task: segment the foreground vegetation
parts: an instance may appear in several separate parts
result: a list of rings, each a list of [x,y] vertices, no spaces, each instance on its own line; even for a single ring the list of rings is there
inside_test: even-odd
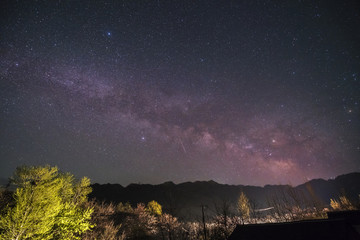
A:
[[[323,204],[314,200],[307,199],[295,192],[290,187],[286,193],[278,194],[268,199],[268,205],[272,207],[263,212],[258,210],[255,203],[247,198],[244,193],[240,193],[236,208],[238,213],[234,214],[229,210],[233,207],[229,202],[225,201],[214,207],[215,214],[208,218],[205,213],[199,221],[186,222],[182,221],[168,213],[163,212],[162,206],[154,200],[146,204],[141,203],[136,206],[132,206],[128,203],[121,203],[117,204],[92,201],[88,201],[87,196],[91,191],[89,178],[77,180],[70,173],[62,173],[55,167],[46,166],[44,167],[18,167],[11,179],[11,184],[16,187],[15,191],[10,191],[6,189],[1,189],[0,196],[0,239],[8,240],[37,239],[82,239],[93,240],[160,239],[164,240],[183,239],[193,240],[198,239],[226,239],[231,233],[237,224],[290,221],[315,218],[326,218],[326,211],[333,210],[351,210],[359,207],[343,196],[338,199],[331,199],[329,208],[325,208]],[[203,214],[207,210],[207,206],[201,206]]]
[[[81,234],[94,227],[90,222],[93,208],[87,207],[87,196],[91,191],[90,184],[90,180],[86,177],[77,182],[72,175],[67,173],[60,173],[56,167],[47,167],[19,167],[11,179],[11,184],[15,185],[16,189],[13,193],[3,190],[1,196],[2,203],[0,223],[0,238],[16,240],[25,239],[81,239]]]

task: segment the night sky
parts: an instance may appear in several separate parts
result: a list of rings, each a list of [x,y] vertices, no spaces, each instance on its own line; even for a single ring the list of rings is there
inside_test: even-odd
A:
[[[180,182],[212,179],[220,183],[257,185],[287,183],[295,185],[314,178],[331,178],[337,175],[360,170],[360,1],[268,1],[264,0],[220,1],[161,0],[157,1],[106,1],[70,0],[24,1],[7,0],[1,2],[0,19],[0,176],[7,179],[19,165],[54,165],[79,177],[88,176],[94,182],[128,184],[134,182],[157,184],[167,181]]]

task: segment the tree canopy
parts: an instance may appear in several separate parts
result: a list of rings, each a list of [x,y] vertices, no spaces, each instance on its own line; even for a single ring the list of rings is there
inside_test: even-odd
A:
[[[93,209],[85,207],[84,203],[87,201],[87,196],[91,191],[89,179],[85,177],[78,181],[70,173],[60,173],[57,167],[44,166],[36,167],[23,166],[17,168],[10,182],[17,187],[13,195],[13,202],[6,206],[0,217],[0,239],[10,239],[14,240],[27,239],[80,239],[81,234],[91,228],[90,220]]]
[[[237,203],[237,209],[243,222],[250,217],[250,205],[249,200],[245,194],[243,193],[245,192],[241,192]]]
[[[147,210],[150,214],[154,216],[158,216],[162,215],[162,206],[157,202],[153,200],[153,201],[148,202],[147,206]]]

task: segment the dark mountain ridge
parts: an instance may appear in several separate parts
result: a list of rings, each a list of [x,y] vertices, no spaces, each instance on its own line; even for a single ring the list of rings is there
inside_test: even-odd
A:
[[[167,182],[158,185],[144,184],[131,184],[126,187],[116,184],[92,184],[93,191],[90,195],[90,198],[94,198],[100,201],[119,203],[120,202],[128,202],[135,206],[138,202],[146,203],[152,200],[159,202],[164,208],[164,210],[176,216],[186,218],[199,216],[202,205],[208,206],[209,214],[216,212],[216,206],[226,203],[230,204],[234,210],[238,197],[242,191],[256,204],[256,208],[266,208],[272,206],[267,202],[275,197],[283,198],[291,192],[296,192],[300,198],[305,198],[311,201],[316,201],[328,205],[331,198],[336,199],[343,195],[355,202],[359,201],[360,187],[360,173],[351,173],[339,176],[334,179],[325,180],[321,179],[315,179],[294,187],[287,185],[267,185],[263,187],[255,186],[234,185],[220,184],[213,181],[206,181],[186,182],[178,184],[171,182]]]

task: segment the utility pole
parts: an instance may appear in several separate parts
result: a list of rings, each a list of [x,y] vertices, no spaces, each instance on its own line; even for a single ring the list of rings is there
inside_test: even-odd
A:
[[[207,240],[206,229],[205,217],[204,212],[204,205],[201,205],[202,211],[202,216],[203,226],[204,236],[204,240]]]

